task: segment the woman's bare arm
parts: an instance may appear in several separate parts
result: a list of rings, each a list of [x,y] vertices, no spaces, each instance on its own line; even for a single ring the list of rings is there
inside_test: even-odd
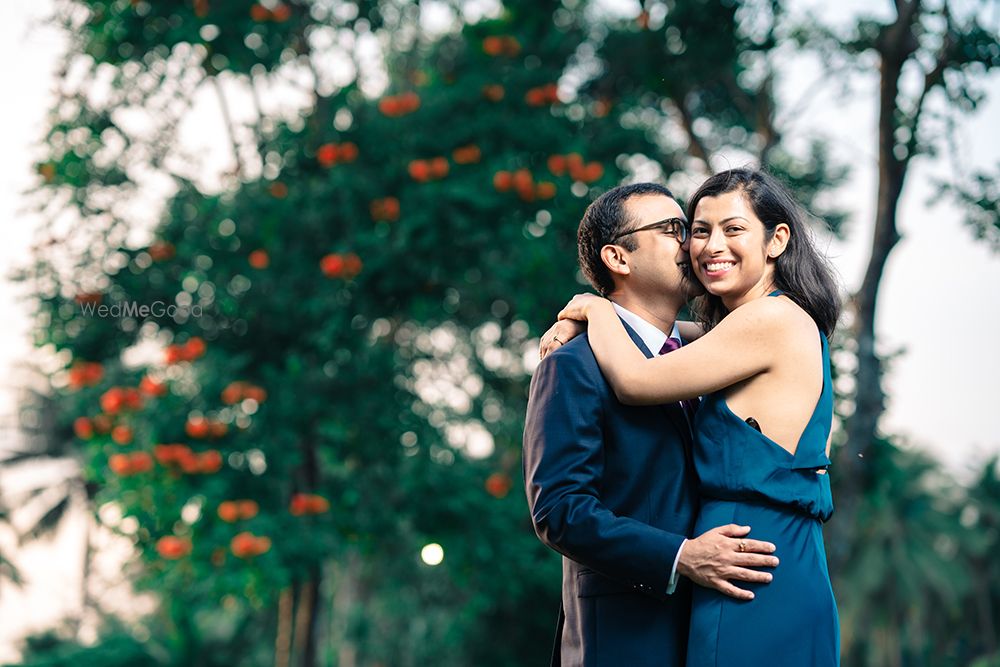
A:
[[[781,347],[780,315],[783,305],[772,299],[758,299],[738,308],[713,329],[696,341],[669,354],[647,359],[631,340],[609,301],[592,295],[577,295],[559,315],[560,319],[587,320],[589,341],[602,370],[621,401],[628,404],[655,404],[690,398],[717,391],[769,369],[777,350]]]
[[[587,330],[586,322],[570,319],[562,319],[557,321],[539,338],[539,358],[543,359],[556,349]],[[682,340],[688,343],[698,339],[704,334],[704,330],[700,324],[694,322],[678,320],[676,324]]]

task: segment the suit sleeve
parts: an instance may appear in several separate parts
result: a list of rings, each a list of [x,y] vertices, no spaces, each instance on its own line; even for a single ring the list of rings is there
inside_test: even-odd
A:
[[[617,516],[602,502],[601,489],[604,466],[603,404],[608,391],[594,363],[592,369],[579,357],[561,350],[547,356],[537,368],[531,383],[523,443],[523,456],[526,491],[533,524],[537,535],[546,545],[575,561],[644,592],[660,594],[674,590],[671,575],[679,549],[686,536],[667,532],[631,518]]]

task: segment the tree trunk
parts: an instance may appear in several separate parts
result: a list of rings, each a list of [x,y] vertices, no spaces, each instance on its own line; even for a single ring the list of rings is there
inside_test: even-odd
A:
[[[295,629],[294,652],[299,658],[301,667],[313,667],[317,664],[316,645],[317,624],[316,603],[319,593],[319,572],[300,586],[298,607],[295,620]]]
[[[896,22],[884,28],[879,38],[879,50],[881,55],[878,133],[878,186],[876,216],[871,245],[871,252],[862,285],[851,300],[851,332],[856,343],[857,370],[853,412],[846,420],[846,442],[838,454],[837,469],[842,481],[837,504],[840,515],[847,518],[835,523],[829,548],[832,570],[841,572],[850,558],[861,495],[867,478],[864,457],[877,438],[878,421],[884,410],[884,395],[881,384],[882,368],[876,345],[876,325],[878,295],[888,258],[900,238],[897,225],[897,214],[910,156],[899,153],[896,131],[900,126],[899,81],[903,67],[917,47],[912,25],[919,13],[919,1],[901,5]]]
[[[280,593],[278,608],[278,618],[275,645],[275,667],[289,667],[290,663],[292,632],[293,602],[293,586],[288,586]]]

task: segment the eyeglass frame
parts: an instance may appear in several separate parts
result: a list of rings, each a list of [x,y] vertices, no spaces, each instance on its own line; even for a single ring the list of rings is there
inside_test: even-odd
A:
[[[691,235],[687,225],[687,221],[682,218],[676,217],[672,217],[620,233],[610,239],[612,243],[624,236],[634,233],[658,228],[669,224],[673,224],[673,230],[666,232],[677,238],[680,244],[683,245]]]

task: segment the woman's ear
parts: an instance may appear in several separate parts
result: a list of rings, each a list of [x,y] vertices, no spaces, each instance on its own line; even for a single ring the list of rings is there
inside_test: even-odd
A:
[[[617,245],[607,244],[601,248],[600,255],[603,262],[606,266],[613,274],[626,275],[630,274],[630,268],[628,262],[628,252],[622,247]]]
[[[767,254],[769,259],[775,259],[781,255],[786,249],[791,234],[789,226],[785,223],[779,223],[775,228],[771,237],[767,245]]]

